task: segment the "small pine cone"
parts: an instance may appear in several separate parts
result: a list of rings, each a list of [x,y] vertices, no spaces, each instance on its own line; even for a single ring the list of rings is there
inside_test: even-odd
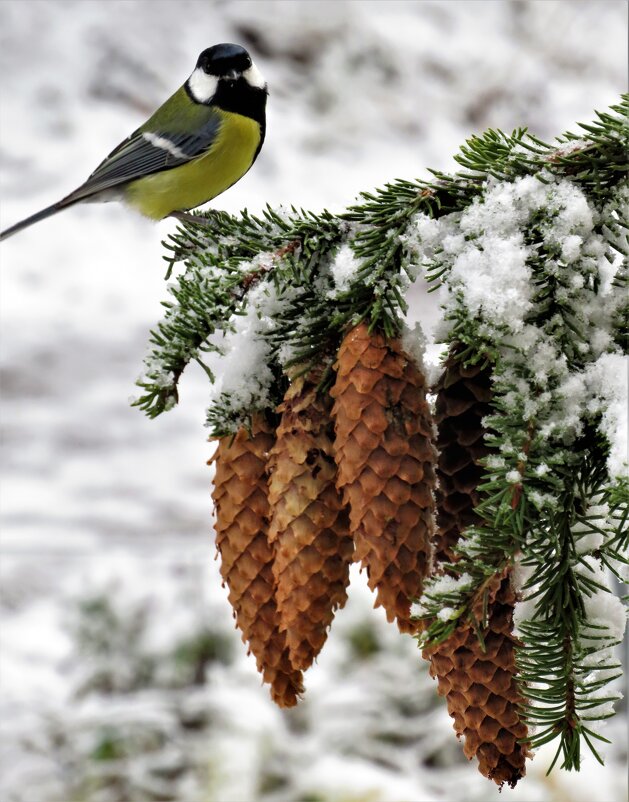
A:
[[[431,661],[430,674],[438,679],[438,694],[446,697],[448,712],[454,720],[454,728],[458,738],[464,735],[464,753],[468,759],[477,758],[479,771],[500,786],[506,783],[513,788],[525,772],[525,761],[530,754],[527,744],[517,741],[527,737],[527,726],[522,720],[519,708],[523,701],[516,682],[515,647],[518,642],[513,635],[513,610],[516,598],[510,583],[509,573],[505,571],[490,580],[487,590],[487,625],[482,631],[484,650],[474,627],[468,623],[458,628],[448,640],[436,646],[424,649],[423,656]],[[482,620],[483,599],[479,598],[474,613],[478,622]]]
[[[481,420],[490,413],[491,383],[491,368],[476,365],[464,366],[458,358],[462,346],[454,345],[445,363],[444,370],[435,387],[436,399],[435,422],[437,426],[437,447],[439,454],[437,468],[438,485],[436,491],[438,532],[435,538],[435,562],[451,562],[456,558],[452,550],[465,527],[479,523],[478,515],[474,511],[479,501],[477,488],[484,470],[477,462],[491,451],[483,442],[485,431]]]
[[[427,402],[424,377],[412,360],[404,353],[399,340],[387,340],[382,334],[370,334],[365,324],[360,324],[346,335],[338,352],[336,381],[331,393],[335,400],[333,411],[336,435],[337,483],[350,507],[350,524],[356,547],[356,557],[367,570],[370,589],[377,589],[376,606],[383,606],[390,622],[396,618],[401,632],[417,632],[418,625],[410,616],[411,601],[421,595],[423,579],[430,571],[434,519],[435,451],[431,441],[433,427]]]
[[[272,698],[281,708],[294,706],[303,690],[302,674],[291,666],[285,634],[279,630],[279,620],[274,593],[275,583],[273,573],[274,549],[268,538],[269,511],[266,462],[274,441],[274,435],[262,419],[254,421],[251,434],[242,427],[235,436],[220,437],[214,460],[216,466],[213,495],[216,512],[216,543],[221,559],[220,569],[222,578],[229,590],[229,600],[233,608],[237,626],[242,632],[243,641],[248,642],[264,681],[270,685]]]
[[[297,377],[291,384],[279,409],[282,415],[277,431],[277,439],[270,456],[269,499],[272,511],[270,537],[276,548],[274,568],[277,585],[276,595],[280,619],[280,628],[285,631],[292,664],[296,669],[306,670],[321,650],[336,609],[344,606],[354,547],[349,531],[348,514],[335,485],[336,469],[334,459],[333,426],[330,417],[331,399],[317,394],[318,377],[312,375],[306,379]]]

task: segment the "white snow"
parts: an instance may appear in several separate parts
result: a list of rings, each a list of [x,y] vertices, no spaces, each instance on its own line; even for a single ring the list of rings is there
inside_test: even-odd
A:
[[[527,564],[523,564],[521,556],[517,556],[513,568],[511,575],[511,582],[514,590],[518,596],[518,600],[515,605],[513,615],[513,632],[516,637],[522,637],[521,623],[532,619],[535,614],[536,599],[530,597],[535,588],[530,587],[533,578],[537,570],[536,566]]]
[[[467,589],[471,587],[473,583],[473,579],[468,573],[463,573],[456,577],[446,574],[431,577],[427,580],[424,590],[426,599],[412,604],[412,615],[419,616],[425,615],[428,611],[428,605],[430,605],[429,597],[435,598],[445,594],[456,595],[462,593]],[[448,607],[447,619],[454,612],[454,608]]]
[[[491,337],[491,331],[507,331],[519,339],[531,338],[532,332],[525,332],[525,319],[531,307],[532,277],[529,261],[533,255],[524,242],[523,228],[542,207],[554,209],[555,213],[543,239],[546,245],[556,245],[559,249],[565,266],[595,252],[602,244],[591,236],[595,214],[582,191],[566,179],[557,180],[548,174],[543,181],[534,176],[526,176],[511,182],[488,181],[483,197],[474,201],[463,213],[455,213],[433,220],[419,212],[415,219],[415,236],[408,234],[404,243],[419,265],[429,266],[435,257],[449,268],[448,291],[441,291],[446,311],[458,303],[464,304],[471,316],[482,315]],[[577,275],[571,279],[573,291],[583,288],[584,278]],[[442,326],[437,335],[445,338],[446,331]],[[552,270],[552,263],[547,263],[546,270]],[[540,374],[546,373],[542,364]]]
[[[434,221],[419,213],[415,221],[415,235],[406,237],[406,244],[417,265],[430,266],[434,259],[449,270],[447,284],[440,289],[445,321],[436,329],[436,337],[447,338],[448,320],[457,320],[457,308],[464,307],[467,315],[483,318],[478,332],[491,338],[502,337],[504,365],[495,382],[506,408],[522,415],[523,421],[535,421],[535,427],[544,438],[568,444],[581,434],[585,417],[599,414],[602,418],[601,428],[610,443],[609,472],[614,478],[627,476],[628,464],[627,411],[628,407],[627,362],[614,344],[610,329],[614,303],[621,303],[620,292],[612,302],[609,297],[611,282],[620,265],[615,258],[610,262],[604,239],[592,231],[598,216],[582,191],[572,182],[547,175],[543,181],[531,175],[511,183],[488,180],[485,193],[461,214],[454,213]],[[535,255],[524,243],[523,231],[543,207],[547,212],[542,227],[544,245],[559,252],[559,260],[546,260],[543,269],[557,277],[556,298],[571,310],[586,339],[577,344],[577,350],[591,360],[583,370],[572,369],[545,326],[565,326],[559,315],[538,325],[526,319],[531,308],[532,274],[530,264]],[[545,494],[534,488],[527,495],[540,509],[546,501]],[[523,478],[512,468],[506,474],[507,481],[518,482]],[[524,377],[527,372],[535,382],[532,389]],[[503,454],[512,453],[510,443],[502,446]],[[601,286],[598,292],[591,292],[592,280]],[[489,466],[499,468],[495,457]],[[537,469],[536,474],[541,479],[545,474]]]
[[[602,634],[616,642],[622,641],[626,625],[627,611],[619,598],[610,592],[601,590],[585,598],[586,616],[588,623],[602,629],[597,629],[593,631],[592,645],[596,644],[596,637]],[[607,578],[604,571],[594,559],[590,558],[589,567],[593,570],[593,578],[603,584],[607,584]],[[600,655],[595,664],[600,666],[603,662]],[[592,574],[583,567],[582,572],[588,576]]]
[[[341,293],[347,290],[353,281],[357,270],[360,266],[360,260],[357,259],[349,243],[345,242],[341,246],[335,256],[331,264],[330,269],[336,289],[336,293]]]
[[[446,621],[451,619],[455,617],[456,613],[455,608],[445,606],[440,609],[437,614],[437,618],[441,620]]]
[[[583,518],[575,523],[571,530],[574,537],[577,554],[588,554],[598,549],[609,539],[610,517],[610,511],[607,504],[591,504],[587,509]]]
[[[429,591],[432,595],[436,595],[448,593],[457,593],[472,585],[473,581],[472,577],[465,572],[455,577],[445,574],[431,580]]]
[[[629,394],[629,358],[619,353],[604,353],[587,370],[587,380],[590,398],[590,409],[602,415],[602,429],[610,445],[610,453],[608,459],[608,467],[610,476],[621,479],[629,477],[629,437],[628,428],[629,408],[628,404]]]
[[[278,313],[281,304],[271,280],[261,280],[248,292],[248,302],[243,314],[232,315],[231,328],[220,342],[221,355],[216,383],[210,388],[209,397],[210,406],[222,395],[230,398],[230,405],[236,410],[262,409],[268,406],[270,402],[268,393],[273,380],[273,375],[268,365],[270,353],[268,341],[263,336],[274,328],[273,316]],[[242,268],[246,273],[246,265]]]
[[[576,151],[582,150],[590,144],[585,139],[574,139],[559,146],[550,157],[560,156],[565,157]]]
[[[587,684],[605,682],[601,686],[579,694],[578,698],[582,708],[581,714],[594,732],[600,732],[606,725],[606,718],[615,714],[615,702],[622,698],[621,683],[616,679],[623,671],[616,652],[616,644],[622,641],[625,632],[627,619],[627,610],[619,598],[609,591],[600,589],[585,598],[585,613],[587,624],[577,646],[583,649],[592,649],[592,653],[579,656],[578,663],[586,669],[591,666],[591,671],[583,672],[583,683],[587,689]],[[596,581],[605,588],[607,584],[607,571],[592,557],[585,557],[584,561],[585,565],[579,565],[578,571]]]

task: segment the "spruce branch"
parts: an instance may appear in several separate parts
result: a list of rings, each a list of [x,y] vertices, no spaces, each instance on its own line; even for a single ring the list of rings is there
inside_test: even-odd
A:
[[[240,265],[271,251],[279,254],[294,241],[304,250],[296,259],[281,260],[286,267],[276,271],[275,284],[303,288],[326,274],[321,264],[344,242],[349,242],[360,264],[349,286],[330,297],[333,281],[323,279],[319,288],[313,286],[293,311],[292,322],[305,310],[309,321],[295,332],[295,361],[315,360],[318,354],[337,345],[348,325],[364,320],[389,336],[400,334],[400,319],[406,310],[405,291],[416,273],[408,240],[408,228],[417,213],[434,220],[467,208],[481,194],[489,179],[504,181],[527,175],[567,177],[597,197],[618,186],[629,170],[626,154],[628,95],[587,129],[582,139],[569,132],[559,139],[559,147],[545,144],[521,128],[508,135],[496,130],[470,138],[456,158],[464,169],[451,175],[433,170],[434,181],[396,180],[381,190],[362,194],[361,201],[340,215],[266,208],[261,218],[244,211],[239,217],[216,211],[205,213],[203,224],[186,221],[165,243],[169,270],[182,261],[187,269],[170,291],[176,302],[165,302],[166,316],[151,333],[151,352],[147,358],[145,373],[137,383],[145,393],[134,403],[152,417],[177,404],[176,382],[187,364],[194,360],[215,331],[225,329],[236,305],[229,300],[242,300],[246,292]],[[626,256],[627,250],[626,187],[604,219],[610,245]],[[448,269],[438,260],[427,266],[429,279],[442,281]],[[473,341],[474,333],[461,321],[461,338]],[[619,333],[628,312],[626,305],[617,311]],[[277,332],[294,333],[289,315]],[[618,279],[626,282],[626,267]]]
[[[490,399],[474,424],[483,450],[474,453],[474,523],[458,526],[438,575],[427,581],[415,613],[425,622],[419,645],[431,650],[463,630],[484,633],[491,589],[500,581],[511,598],[524,597],[516,607],[518,672],[528,722],[538,728],[531,741],[534,747],[558,738],[557,758],[565,769],[579,768],[584,743],[598,756],[596,723],[611,715],[612,683],[619,671],[612,650],[621,636],[622,614],[609,590],[608,573],[621,576],[629,542],[629,486],[616,432],[622,424],[622,360],[629,350],[628,258],[629,254],[629,99],[629,94],[590,123],[548,145],[521,128],[510,134],[493,130],[468,139],[457,156],[457,172],[431,171],[427,179],[394,181],[366,194],[342,214],[267,207],[261,215],[210,212],[197,222],[186,221],[166,243],[169,267],[184,266],[169,291],[164,317],[152,333],[137,405],[153,418],[177,403],[177,382],[188,363],[199,362],[214,385],[206,422],[216,437],[235,433],[260,413],[270,420],[294,376],[321,367],[318,393],[327,393],[334,380],[333,363],[346,333],[363,323],[370,336],[383,336],[386,343],[404,334],[408,290],[419,275],[427,278],[443,314],[438,336],[462,378],[473,365],[486,372]]]
[[[292,210],[285,217],[268,207],[261,218],[244,211],[239,219],[223,212],[208,212],[204,224],[186,222],[164,245],[173,253],[169,258],[170,270],[175,263],[184,262],[185,270],[168,289],[176,301],[162,302],[167,311],[165,317],[151,333],[150,343],[153,347],[145,361],[145,372],[136,382],[145,392],[132,403],[153,417],[173,407],[178,401],[177,385],[182,372],[190,361],[195,361],[205,367],[210,381],[214,383],[214,375],[203,363],[202,355],[206,353],[220,353],[220,346],[210,340],[215,333],[233,331],[233,316],[239,314],[248,293],[267,273],[277,273],[272,280],[279,286],[288,286],[287,276],[303,279],[300,260],[291,258],[303,247],[305,255],[318,253],[309,240],[315,236],[318,243],[328,237],[338,223],[326,212],[319,216]]]

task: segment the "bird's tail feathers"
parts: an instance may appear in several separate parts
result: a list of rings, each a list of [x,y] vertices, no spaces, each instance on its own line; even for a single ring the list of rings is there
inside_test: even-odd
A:
[[[0,232],[0,241],[7,239],[20,231],[46,218],[51,216],[64,209],[78,202],[82,199],[69,196],[59,201],[22,220],[10,227]]]

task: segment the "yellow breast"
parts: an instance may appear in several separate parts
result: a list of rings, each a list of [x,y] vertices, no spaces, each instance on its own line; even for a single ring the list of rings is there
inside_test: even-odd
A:
[[[202,157],[183,165],[144,177],[130,183],[125,189],[125,197],[128,203],[151,219],[161,219],[172,212],[193,209],[205,203],[223,192],[241,178],[251,168],[260,140],[261,133],[259,124],[250,118],[221,110],[222,123],[214,143]]]

